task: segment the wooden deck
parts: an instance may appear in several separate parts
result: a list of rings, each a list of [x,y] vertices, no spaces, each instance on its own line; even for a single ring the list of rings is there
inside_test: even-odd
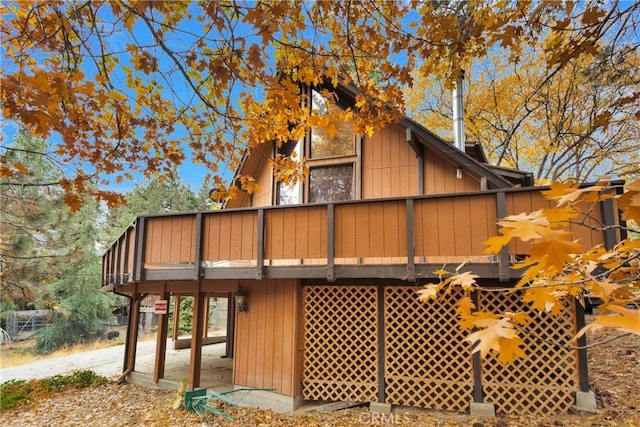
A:
[[[484,255],[484,241],[498,232],[497,220],[505,216],[551,206],[540,192],[543,188],[521,188],[468,193],[354,201],[338,203],[237,209],[138,217],[112,245],[103,257],[103,288],[131,283],[161,280],[322,278],[327,280],[376,278],[409,280],[434,277],[432,271],[446,264],[452,269],[466,261],[464,269],[473,271],[481,277],[504,280],[519,277],[520,273],[510,268],[510,261],[527,250],[526,245],[520,242],[512,244],[497,257]],[[615,242],[618,237],[608,232],[594,229],[617,219],[614,202],[610,201],[593,210],[585,221],[590,227],[572,224],[571,233],[586,247]]]

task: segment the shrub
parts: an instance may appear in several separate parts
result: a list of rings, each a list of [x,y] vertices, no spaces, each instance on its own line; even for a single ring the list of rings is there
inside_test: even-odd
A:
[[[4,383],[0,384],[0,411],[8,410],[28,403],[34,400],[48,397],[55,393],[68,389],[75,388],[82,388],[100,385],[107,383],[108,379],[89,370],[83,370],[64,376],[58,375],[42,379],[36,379],[27,381],[23,380],[11,380]]]

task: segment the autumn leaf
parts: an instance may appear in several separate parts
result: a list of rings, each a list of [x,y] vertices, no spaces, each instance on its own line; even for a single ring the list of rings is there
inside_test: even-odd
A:
[[[417,291],[419,297],[419,301],[424,302],[428,302],[428,301],[437,299],[438,295],[438,291],[443,287],[439,284],[428,284],[423,286],[423,288]]]
[[[503,247],[505,247],[511,241],[512,237],[509,235],[502,235],[498,236],[494,236],[482,243],[487,246],[484,253],[489,255],[494,254],[499,254]]]
[[[468,315],[475,309],[475,305],[469,297],[466,296],[459,299],[457,305],[457,313],[462,316],[467,315]]]
[[[449,278],[448,280],[451,284],[460,286],[466,291],[472,291],[475,287],[476,283],[475,279],[479,277],[478,275],[475,275],[470,272],[463,272],[465,273],[456,274]]]
[[[436,275],[441,276],[448,275],[452,274],[452,273],[448,271],[443,268],[433,271],[433,274]]]
[[[520,337],[516,337],[512,339],[499,338],[499,352],[497,358],[498,361],[504,365],[514,362],[517,358],[525,359],[526,355],[523,349],[524,343]]]
[[[491,352],[499,353],[506,349],[501,349],[501,342],[512,340],[520,340],[511,322],[506,318],[498,319],[482,319],[477,321],[476,324],[481,329],[469,335],[465,340],[473,344],[472,353],[480,352],[481,357],[485,357]],[[510,354],[504,354],[503,359],[510,360],[516,355]],[[511,344],[507,346],[507,350],[515,351],[516,345]]]
[[[19,162],[14,162],[13,167],[22,173],[24,174],[28,174],[30,170]]]
[[[529,214],[524,213],[508,216],[497,223],[504,228],[501,232],[506,236],[517,237],[524,241],[530,240],[548,235],[551,231],[549,227],[550,223],[544,215],[542,209]]]
[[[76,194],[72,193],[67,193],[63,198],[64,203],[68,206],[72,212],[76,212],[82,207],[83,201],[81,197]]]
[[[599,310],[612,312],[616,314],[602,315],[596,315],[590,324],[580,330],[576,336],[577,339],[591,330],[597,330],[604,327],[616,329],[620,331],[640,335],[640,312],[636,309],[629,309],[624,307],[608,304],[599,305]]]

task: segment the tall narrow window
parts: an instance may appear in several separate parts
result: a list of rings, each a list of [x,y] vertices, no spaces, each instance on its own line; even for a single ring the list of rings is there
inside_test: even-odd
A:
[[[309,149],[310,157],[307,163],[310,169],[309,176],[308,202],[315,203],[348,200],[354,199],[354,174],[356,158],[356,136],[353,130],[352,122],[338,121],[331,123],[336,127],[330,132],[321,127],[312,127],[310,134]],[[332,110],[340,107],[331,104],[318,92],[314,90],[312,94],[312,109],[320,115],[332,117]]]
[[[326,129],[315,127],[311,130],[310,158],[315,159],[339,156],[346,156],[355,154],[355,136],[351,122],[338,121],[334,123],[336,127],[335,131],[335,135],[330,136]],[[318,114],[330,117],[333,109],[337,109],[339,107],[329,105],[326,99],[316,91],[312,91],[312,107]]]
[[[302,188],[300,180],[298,180],[294,183],[286,183],[281,181],[277,182],[276,191],[276,205],[289,205],[302,203]],[[294,157],[299,160],[301,157],[301,141],[297,141],[283,145],[279,150],[279,153],[290,157]]]

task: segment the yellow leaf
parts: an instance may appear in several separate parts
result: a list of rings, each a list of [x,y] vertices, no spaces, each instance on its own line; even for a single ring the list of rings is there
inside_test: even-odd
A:
[[[503,247],[507,245],[511,240],[511,236],[507,235],[503,235],[499,236],[494,236],[482,243],[487,246],[484,252],[486,254],[499,254]]]
[[[575,337],[578,338],[590,330],[597,330],[604,327],[613,328],[623,332],[627,332],[640,335],[640,311],[609,304],[605,304],[598,306],[599,310],[614,312],[616,314],[595,316],[593,321],[579,332]]]
[[[500,363],[505,364],[510,363],[514,361],[518,358],[526,359],[526,355],[523,349],[521,348],[524,344],[521,339],[521,338],[517,337],[512,339],[500,338],[499,341],[499,353],[497,359]]]
[[[475,304],[472,302],[471,298],[465,296],[459,299],[457,304],[458,306],[457,310],[458,314],[463,315],[470,314],[473,309],[475,308]]]
[[[509,216],[497,223],[508,230],[502,230],[503,233],[507,233],[512,237],[519,237],[521,240],[526,241],[544,236],[550,233],[549,222],[542,212],[542,209],[529,214],[521,213],[521,214]]]
[[[516,324],[523,325],[523,326],[528,324],[532,322],[533,320],[529,315],[523,312],[518,312],[516,313],[511,313],[510,316]]]
[[[491,351],[500,353],[500,339],[512,340],[518,338],[517,334],[513,326],[507,318],[499,319],[481,319],[476,322],[476,326],[483,328],[469,335],[465,340],[473,343],[473,353],[480,352],[483,358]]]
[[[472,274],[469,272],[465,272],[463,273],[457,274],[453,276],[449,279],[452,284],[461,286],[465,291],[470,291],[474,289],[476,284],[475,279],[480,276]]]
[[[433,299],[433,300],[437,299],[438,293],[442,285],[438,284],[428,284],[423,286],[423,289],[418,290],[417,292],[419,295],[419,302],[427,302]]]
[[[433,271],[433,274],[440,276],[447,275],[453,274],[452,273],[447,271],[442,268],[443,269],[440,269]]]

